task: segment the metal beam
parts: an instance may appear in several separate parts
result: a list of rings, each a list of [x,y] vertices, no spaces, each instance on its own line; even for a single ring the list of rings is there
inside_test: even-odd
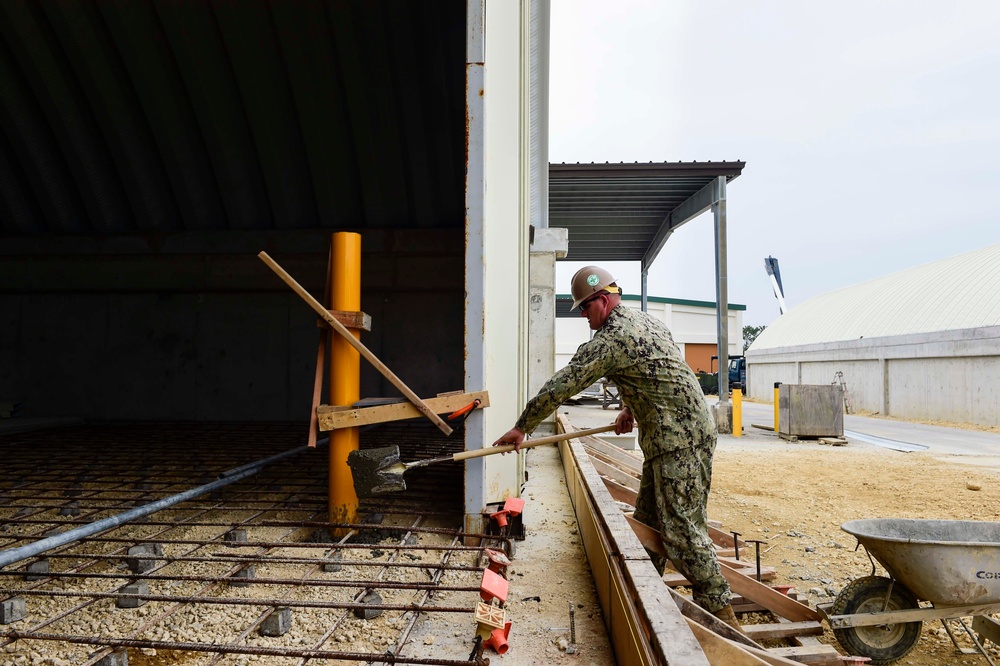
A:
[[[720,176],[709,183],[678,206],[666,217],[658,230],[641,260],[642,269],[647,270],[660,252],[668,239],[675,229],[708,210],[718,201],[719,191],[718,182],[722,181],[722,192],[724,197],[726,176]]]
[[[725,405],[729,400],[728,355],[728,288],[726,179],[720,175],[712,185],[715,192],[715,200],[712,206],[715,220],[717,316],[719,373],[719,403]]]

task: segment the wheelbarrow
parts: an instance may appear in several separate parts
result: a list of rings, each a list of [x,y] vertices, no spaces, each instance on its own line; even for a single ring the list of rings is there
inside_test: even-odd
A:
[[[850,654],[869,658],[871,664],[889,664],[908,654],[919,641],[923,621],[940,620],[958,649],[958,644],[946,620],[957,618],[978,649],[992,666],[997,666],[961,617],[973,617],[976,630],[996,641],[1000,636],[1000,624],[989,615],[1000,611],[1000,522],[899,519],[859,519],[844,523],[842,529],[856,537],[872,561],[872,574],[855,580],[845,587],[833,603],[818,606],[842,647]],[[883,566],[890,577],[875,576],[875,560]]]

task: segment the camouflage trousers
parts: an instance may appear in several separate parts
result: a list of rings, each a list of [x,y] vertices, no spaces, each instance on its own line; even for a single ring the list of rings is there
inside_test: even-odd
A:
[[[692,582],[694,601],[710,612],[715,612],[729,604],[731,596],[729,585],[722,575],[712,542],[708,534],[707,503],[711,483],[712,461],[716,440],[712,434],[690,448],[667,451],[644,462],[634,518],[659,530],[669,558],[650,552],[650,556],[658,572],[662,575],[668,559],[676,570]]]

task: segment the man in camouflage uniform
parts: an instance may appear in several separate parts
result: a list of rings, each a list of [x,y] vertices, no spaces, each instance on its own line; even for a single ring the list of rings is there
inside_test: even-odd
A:
[[[692,583],[695,602],[739,630],[739,626],[730,604],[731,591],[721,571],[708,530],[706,509],[712,474],[712,460],[717,438],[715,427],[696,376],[682,357],[666,326],[643,312],[621,305],[621,294],[613,276],[604,270],[590,265],[577,272],[572,281],[573,308],[579,307],[595,333],[591,341],[581,345],[567,366],[556,373],[528,403],[513,428],[493,445],[514,444],[518,451],[526,436],[565,401],[605,376],[617,386],[624,406],[616,420],[616,433],[630,432],[638,422],[640,448],[645,456],[634,518],[659,530],[672,565]],[[667,559],[650,552],[655,567],[662,576]]]

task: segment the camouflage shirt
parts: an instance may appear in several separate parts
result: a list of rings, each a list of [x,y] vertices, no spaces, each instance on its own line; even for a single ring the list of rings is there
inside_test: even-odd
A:
[[[580,346],[568,365],[556,373],[527,404],[515,425],[524,432],[530,432],[566,400],[605,376],[618,387],[624,405],[630,409],[639,426],[639,444],[647,460],[665,451],[686,448],[705,437],[714,437],[714,428],[703,393],[694,373],[683,359],[667,326],[642,312],[620,304],[610,312],[604,324],[595,334],[592,340]]]

